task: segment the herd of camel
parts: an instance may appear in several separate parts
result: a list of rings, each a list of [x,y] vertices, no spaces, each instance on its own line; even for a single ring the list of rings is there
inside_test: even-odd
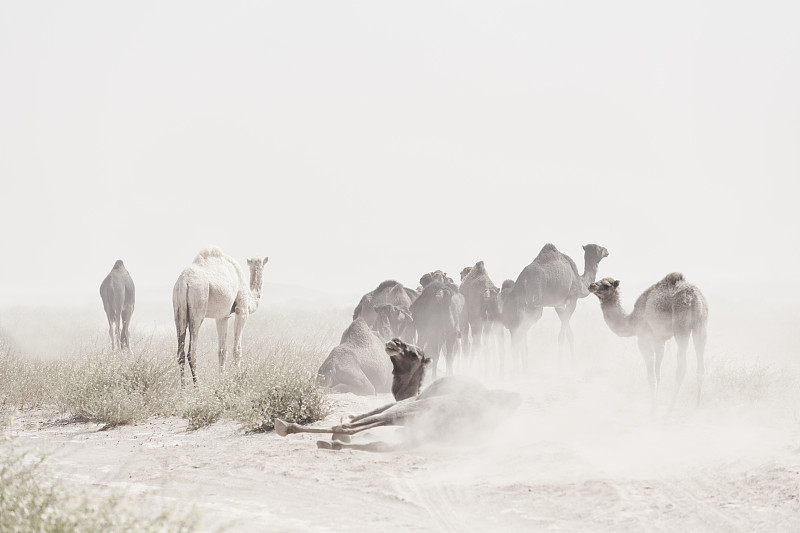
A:
[[[652,402],[656,399],[666,341],[674,337],[677,343],[677,368],[673,405],[685,373],[688,343],[692,337],[697,358],[697,399],[699,403],[704,371],[703,357],[707,333],[708,304],[699,289],[686,281],[681,273],[671,273],[644,291],[629,314],[620,305],[619,281],[608,277],[596,282],[598,264],[609,252],[597,244],[584,245],[584,272],[580,275],[574,261],[551,244],[546,244],[533,261],[522,270],[516,280],[505,280],[499,288],[492,281],[482,260],[462,271],[460,285],[440,270],[424,274],[415,290],[393,280],[385,281],[363,296],[354,311],[353,320],[319,370],[321,384],[334,390],[365,394],[391,391],[395,380],[409,378],[398,373],[397,359],[384,356],[384,346],[392,340],[418,346],[435,380],[440,355],[444,355],[447,374],[452,374],[455,357],[459,353],[466,362],[481,357],[503,375],[505,329],[509,330],[515,371],[528,372],[527,333],[546,307],[553,307],[560,319],[559,349],[562,353],[566,342],[573,351],[573,335],[569,322],[579,299],[594,293],[599,299],[605,322],[614,333],[625,338],[635,336],[647,370]],[[240,264],[216,247],[208,247],[200,251],[190,266],[183,270],[173,288],[173,305],[178,344],[178,361],[183,385],[186,359],[196,383],[195,354],[200,325],[206,317],[217,321],[219,366],[224,370],[227,354],[228,319],[234,317],[233,357],[237,365],[240,359],[242,334],[248,316],[258,309],[267,258],[248,258],[249,283]],[[134,282],[120,259],[99,287],[109,326],[112,349],[129,349],[129,325],[135,302]]]
[[[565,342],[573,352],[573,334],[569,323],[578,301],[592,293],[598,297],[606,324],[616,335],[636,338],[647,370],[651,401],[655,405],[666,341],[675,337],[678,349],[674,404],[685,373],[688,344],[692,338],[697,358],[697,400],[699,404],[703,378],[708,306],[700,290],[686,281],[681,273],[671,273],[640,294],[630,314],[620,306],[619,281],[608,277],[596,282],[598,264],[609,252],[597,244],[584,245],[584,272],[580,275],[574,261],[548,243],[515,280],[505,280],[499,289],[492,281],[482,261],[463,269],[459,285],[440,269],[423,275],[416,290],[393,280],[384,281],[363,296],[354,311],[353,320],[319,369],[320,383],[332,390],[368,394],[391,391],[396,401],[335,426],[326,428],[302,426],[275,419],[275,430],[280,436],[302,432],[333,434],[330,442],[318,441],[319,448],[338,449],[347,447],[375,452],[410,448],[436,437],[463,438],[463,429],[495,425],[522,403],[518,393],[488,389],[470,377],[452,375],[456,354],[468,362],[480,357],[503,375],[505,330],[509,329],[515,370],[527,373],[527,338],[529,329],[539,320],[545,307],[553,307],[560,319],[559,352],[563,353]],[[266,258],[248,258],[249,282],[239,264],[214,246],[200,250],[191,265],[182,271],[173,287],[173,307],[178,343],[178,362],[183,386],[187,358],[195,384],[196,380],[195,353],[200,326],[206,317],[217,321],[219,366],[224,370],[227,354],[228,319],[234,317],[233,359],[240,362],[242,334],[247,318],[259,308]],[[123,262],[118,260],[99,288],[109,325],[112,349],[130,349],[129,325],[135,304],[135,285]],[[366,429],[390,425],[407,426],[402,441],[350,444],[350,436]],[[447,376],[436,380],[438,360],[444,354]],[[432,384],[421,390],[428,368],[434,376]]]

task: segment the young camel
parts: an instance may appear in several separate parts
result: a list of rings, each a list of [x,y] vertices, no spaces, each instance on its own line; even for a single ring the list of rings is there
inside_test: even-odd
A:
[[[686,356],[690,335],[693,339],[697,360],[697,404],[700,403],[702,383],[704,375],[704,352],[707,335],[708,305],[706,299],[697,287],[686,282],[682,273],[670,273],[663,279],[645,290],[635,302],[633,313],[627,314],[622,308],[619,298],[619,280],[605,278],[589,286],[589,290],[599,298],[605,322],[614,333],[622,337],[637,336],[638,345],[646,366],[650,388],[652,405],[655,406],[660,380],[660,368],[664,354],[666,340],[675,337],[677,344],[677,358],[676,383],[670,409],[674,407],[686,369]]]
[[[135,288],[133,280],[124,265],[122,260],[117,260],[111,271],[101,283],[100,294],[109,325],[109,334],[111,338],[112,350],[119,349],[126,349],[130,352],[129,331],[129,326],[135,303]]]
[[[384,452],[413,449],[430,440],[466,441],[473,437],[476,431],[485,431],[516,410],[522,401],[520,395],[509,391],[488,390],[474,379],[463,376],[449,376],[437,380],[420,394],[419,388],[425,368],[430,361],[417,347],[395,339],[386,343],[386,350],[392,360],[395,382],[392,390],[397,401],[358,416],[352,417],[350,421],[333,427],[314,427],[304,426],[275,419],[274,424],[276,433],[281,436],[300,432],[333,434],[333,441],[317,441],[318,448],[339,450],[345,448],[376,452]],[[407,426],[400,443],[391,443],[379,441],[364,444],[349,444],[349,436],[370,429],[384,426]],[[415,388],[417,392],[409,395]]]
[[[228,319],[235,314],[233,355],[235,364],[240,364],[242,332],[248,316],[257,310],[261,294],[263,269],[268,260],[257,258],[247,260],[250,271],[250,281],[249,288],[245,280],[243,270],[236,261],[215,247],[207,247],[198,254],[191,265],[181,273],[173,288],[173,307],[178,340],[178,361],[181,373],[181,383],[183,387],[186,354],[184,350],[187,327],[189,334],[188,358],[193,380],[196,384],[195,354],[200,326],[205,318],[216,318],[218,337],[218,352],[220,369],[224,370],[227,355],[226,348]]]

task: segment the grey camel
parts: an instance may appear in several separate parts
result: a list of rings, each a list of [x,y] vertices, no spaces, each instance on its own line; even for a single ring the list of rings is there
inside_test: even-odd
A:
[[[552,244],[546,244],[531,264],[525,267],[515,282],[502,284],[504,288],[500,294],[504,296],[502,314],[505,325],[510,330],[512,347],[515,357],[515,366],[519,367],[521,362],[522,371],[527,372],[528,364],[527,341],[527,331],[541,318],[544,307],[553,307],[561,320],[561,328],[559,334],[559,357],[563,355],[565,341],[569,343],[570,351],[574,358],[574,337],[570,325],[570,319],[575,310],[578,299],[588,296],[588,287],[596,278],[598,265],[601,260],[609,255],[605,247],[594,244],[584,245],[584,274],[579,274],[575,262],[568,256],[562,253]]]
[[[605,322],[614,333],[622,337],[636,337],[647,371],[652,403],[654,407],[660,382],[660,368],[664,354],[666,340],[674,337],[677,343],[676,385],[671,404],[673,408],[686,370],[686,355],[690,336],[693,340],[697,361],[697,379],[696,400],[699,405],[704,374],[704,353],[707,336],[708,307],[706,299],[697,287],[687,282],[682,274],[674,272],[644,291],[635,302],[633,312],[627,314],[621,306],[619,296],[619,280],[605,278],[589,286],[589,290],[597,296],[600,302]]]
[[[117,260],[111,271],[102,282],[100,288],[100,293],[109,326],[109,335],[111,339],[112,349],[125,349],[130,350],[129,325],[135,304],[135,285],[122,260]]]

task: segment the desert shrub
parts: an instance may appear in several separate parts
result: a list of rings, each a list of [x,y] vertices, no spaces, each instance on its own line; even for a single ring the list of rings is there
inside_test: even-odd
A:
[[[189,393],[190,397],[185,404],[183,415],[189,422],[189,427],[195,429],[214,422],[224,416],[236,419],[255,431],[266,431],[272,429],[274,417],[279,417],[296,423],[309,423],[323,418],[328,411],[324,395],[317,385],[316,371],[322,348],[287,342],[260,347],[260,352],[254,357],[243,361],[240,367],[231,367],[223,375],[212,378],[207,385],[201,385]]]
[[[110,426],[136,423],[154,415],[167,415],[175,413],[179,387],[175,367],[170,358],[149,352],[142,352],[130,354],[106,353],[82,355],[71,361],[63,361],[56,397],[58,407],[76,419],[105,423]]]
[[[51,361],[45,361],[37,359],[27,359],[19,356],[10,345],[0,343],[0,415],[16,409],[36,408],[52,403],[52,390],[57,374],[56,365]]]
[[[9,440],[0,443],[0,531],[29,532],[68,532],[77,531],[90,533],[95,532],[120,531],[143,532],[182,532],[195,530],[195,523],[188,517],[180,520],[172,518],[167,512],[148,518],[135,516],[124,507],[123,500],[117,496],[97,501],[93,501],[83,495],[78,495],[48,480],[42,460],[17,452]]]

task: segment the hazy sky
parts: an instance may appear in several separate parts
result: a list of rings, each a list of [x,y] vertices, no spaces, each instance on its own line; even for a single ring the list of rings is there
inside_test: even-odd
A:
[[[800,153],[800,6],[795,2],[492,2],[0,2],[0,151],[1,207],[0,304],[99,301],[98,286],[117,258],[125,260],[141,294],[170,300],[172,283],[201,247],[214,243],[243,263],[249,255],[269,255],[265,281],[360,294],[391,277],[414,286],[421,273],[440,268],[453,274],[483,258],[496,283],[515,276],[550,241],[582,265],[581,244],[596,242],[610,249],[599,273],[645,285],[676,269],[701,286],[715,285],[752,293],[791,280],[798,260]]]

